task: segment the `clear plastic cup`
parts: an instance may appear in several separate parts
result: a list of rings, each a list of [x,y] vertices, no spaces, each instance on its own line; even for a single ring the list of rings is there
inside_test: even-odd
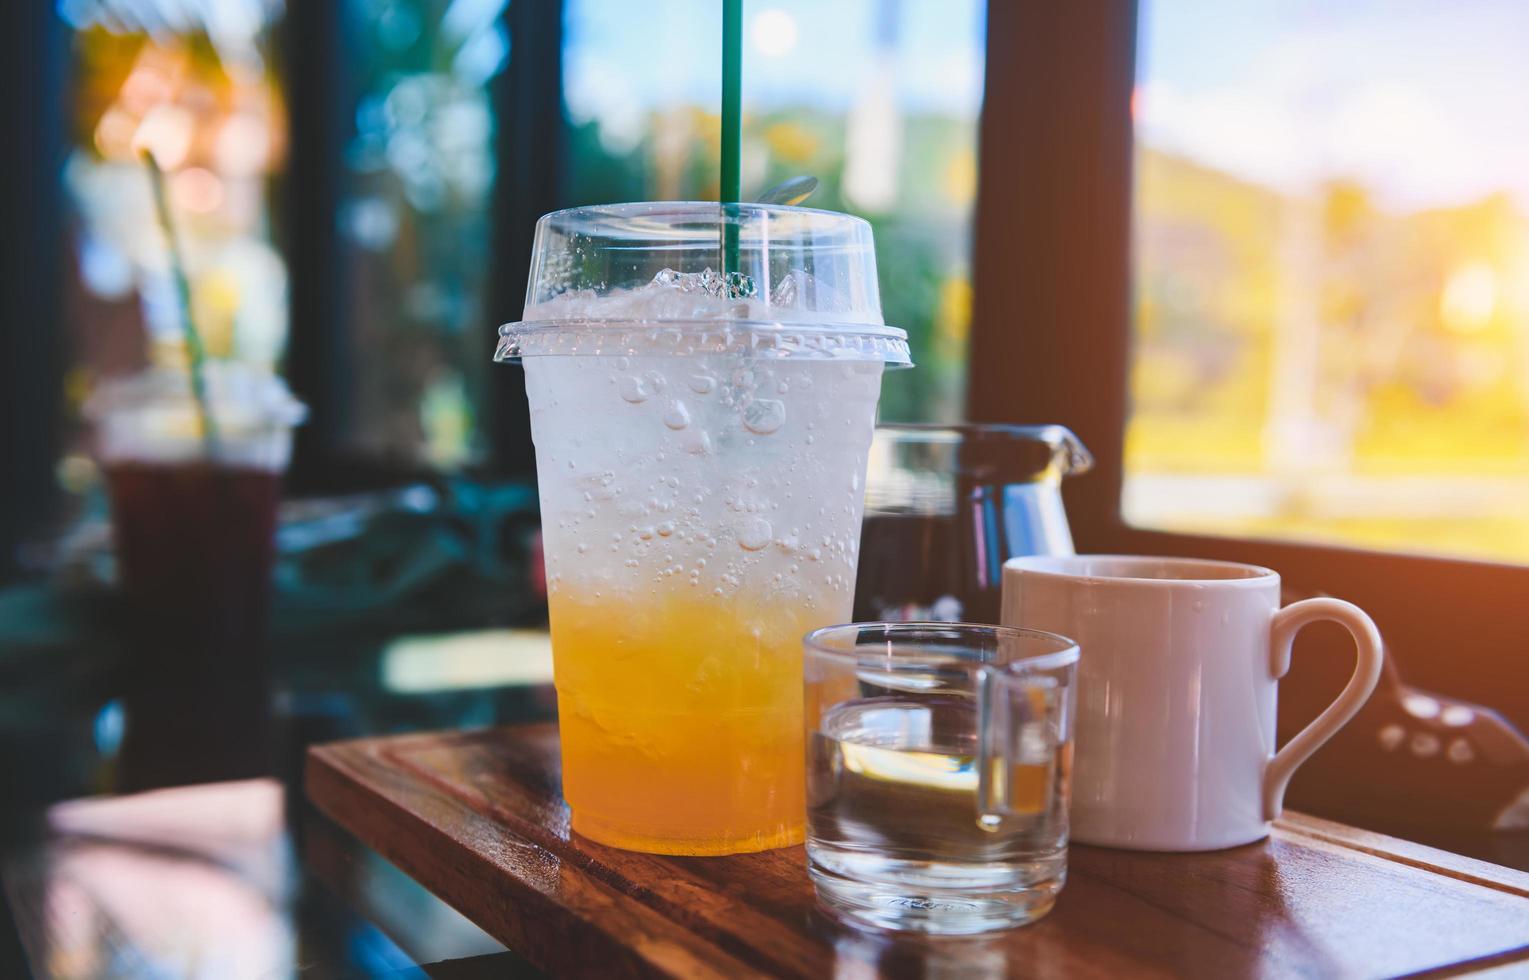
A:
[[[794,208],[704,203],[648,203],[579,209],[546,215],[538,225],[524,320],[502,327],[498,359],[523,358],[536,445],[562,743],[564,789],[576,831],[605,844],[659,853],[728,854],[786,846],[803,840],[804,794],[800,639],[805,632],[849,617],[854,587],[865,470],[883,367],[909,364],[904,332],[882,324],[870,226],[848,215]],[[722,275],[724,218],[737,229],[737,261]]]
[[[280,378],[266,370],[231,361],[212,360],[203,366],[206,399],[214,425],[214,438],[205,437],[188,372],[185,367],[157,366],[125,378],[105,382],[90,398],[85,412],[94,424],[98,458],[108,468],[119,465],[196,465],[270,473],[284,473],[290,459],[293,429],[305,419],[307,411]]]
[[[111,501],[114,540],[130,668],[122,673],[126,728],[119,767],[119,789],[264,775],[271,771],[270,676],[266,634],[278,505],[295,427],[306,411],[275,375],[234,363],[210,362],[205,367],[207,401],[214,423],[212,439],[205,436],[186,370],[161,367],[103,385],[88,404]]]

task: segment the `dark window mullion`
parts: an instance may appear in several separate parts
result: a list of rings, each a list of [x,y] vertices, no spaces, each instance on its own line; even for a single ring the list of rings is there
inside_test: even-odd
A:
[[[62,317],[62,272],[65,266],[62,174],[65,155],[65,120],[70,118],[66,97],[67,29],[47,0],[0,3],[1,54],[5,83],[4,130],[9,136],[3,173],[4,258],[0,276],[0,296],[4,297],[4,320],[0,328],[0,475],[0,583],[20,572],[19,548],[40,533],[58,498],[54,473],[61,442],[61,397],[67,333]]]
[[[1019,3],[991,0],[988,7],[986,77],[980,134],[979,187],[975,211],[974,296],[968,395],[969,417],[978,422],[1066,423],[1081,436],[1099,461],[1094,473],[1070,482],[1066,492],[1081,547],[1097,544],[1099,530],[1118,515],[1130,328],[1129,260],[1132,141],[1129,107],[1134,80],[1136,5],[1128,0],[1082,0],[1066,3]]]
[[[344,153],[354,128],[347,78],[345,3],[338,1],[287,3],[282,31],[290,131],[290,148],[281,202],[284,227],[280,236],[288,266],[290,298],[290,329],[285,372],[295,393],[309,408],[308,420],[297,432],[290,483],[296,489],[322,488],[331,481],[345,448],[350,398],[348,379],[356,368],[347,308],[351,283],[347,255],[338,220],[344,189]]]
[[[562,0],[510,0],[505,15],[510,43],[509,65],[493,80],[492,96],[496,111],[494,215],[486,307],[484,358],[492,353],[499,323],[519,319],[523,304],[535,222],[541,215],[562,205],[566,156],[566,131],[562,94],[563,12]],[[495,472],[515,476],[533,476],[534,464],[522,368],[496,364],[490,372],[483,423],[489,435],[490,463]]]

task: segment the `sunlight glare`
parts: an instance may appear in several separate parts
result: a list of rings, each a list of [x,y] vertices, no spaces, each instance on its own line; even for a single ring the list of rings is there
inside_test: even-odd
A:
[[[1496,311],[1498,294],[1497,279],[1493,269],[1484,262],[1477,261],[1468,263],[1456,269],[1448,278],[1440,299],[1440,316],[1445,327],[1453,332],[1467,334],[1480,332],[1489,326]]]
[[[791,52],[796,46],[798,39],[798,27],[795,17],[787,11],[777,8],[771,8],[760,12],[754,19],[751,28],[751,38],[756,51],[767,57],[781,57]]]
[[[177,169],[186,158],[191,147],[194,134],[194,119],[191,113],[178,105],[160,104],[147,113],[138,127],[133,140],[133,147],[135,154],[145,149],[152,152],[161,167],[167,170]]]

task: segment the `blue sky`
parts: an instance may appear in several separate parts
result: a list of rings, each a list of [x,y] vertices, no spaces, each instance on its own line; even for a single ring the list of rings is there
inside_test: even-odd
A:
[[[1145,143],[1182,153],[1250,180],[1297,192],[1336,176],[1366,182],[1383,203],[1400,208],[1460,204],[1503,189],[1529,201],[1529,0],[1143,0],[1140,26],[1138,135]],[[756,109],[799,105],[842,111],[875,81],[876,18],[886,4],[898,26],[892,76],[903,108],[974,116],[981,102],[983,2],[976,0],[747,0],[744,105]],[[720,81],[720,4],[710,0],[568,0],[567,94],[575,117],[599,117],[613,136],[634,138],[647,110],[668,105],[715,105]],[[796,38],[786,52],[772,56],[761,49],[755,23],[763,15],[791,20]]]
[[[984,2],[970,0],[749,0],[745,4],[744,99],[746,110],[801,105],[841,110],[848,107],[874,75],[878,15],[884,5],[893,11],[896,25],[895,80],[900,104],[909,111],[933,110],[974,117],[981,103]],[[568,104],[576,118],[596,117],[619,128],[630,117],[656,107],[679,104],[717,105],[720,86],[721,3],[707,0],[568,0],[566,11],[565,69]],[[782,24],[782,15],[794,25],[795,41],[783,54],[767,55],[770,39],[759,36],[761,27]]]
[[[1175,150],[1256,181],[1297,191],[1329,177],[1358,177],[1386,203],[1404,208],[1463,203],[1503,189],[1529,201],[1529,2],[1509,0],[1143,0],[1139,44],[1139,137],[1149,144]]]

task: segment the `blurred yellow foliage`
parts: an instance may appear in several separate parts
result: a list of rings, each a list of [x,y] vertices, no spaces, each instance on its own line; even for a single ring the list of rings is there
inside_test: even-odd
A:
[[[1303,200],[1177,157],[1139,146],[1136,163],[1136,326],[1126,458],[1132,516],[1163,526],[1230,534],[1316,537],[1362,545],[1529,560],[1529,507],[1513,504],[1529,498],[1529,220],[1504,193],[1458,207],[1398,213],[1377,206],[1364,185],[1335,180]],[[1185,511],[1182,501],[1235,492],[1228,476],[1254,477],[1280,506],[1224,500],[1213,515]],[[1397,513],[1356,518],[1348,512],[1353,495],[1369,492]],[[1445,478],[1467,507],[1428,497],[1434,478]],[[1350,483],[1310,482],[1320,472]],[[1152,491],[1131,493],[1131,478]],[[1198,494],[1182,492],[1198,479]]]
[[[965,275],[956,275],[945,278],[940,285],[939,303],[936,313],[936,327],[945,339],[964,345],[969,335],[972,305],[972,289],[970,281]]]
[[[951,204],[962,207],[970,207],[975,197],[977,186],[977,162],[975,148],[962,145],[950,158],[944,170],[942,184],[945,195]]]
[[[811,161],[820,150],[820,140],[803,126],[790,122],[779,122],[766,127],[764,138],[770,152],[781,161],[791,165],[800,166]]]

